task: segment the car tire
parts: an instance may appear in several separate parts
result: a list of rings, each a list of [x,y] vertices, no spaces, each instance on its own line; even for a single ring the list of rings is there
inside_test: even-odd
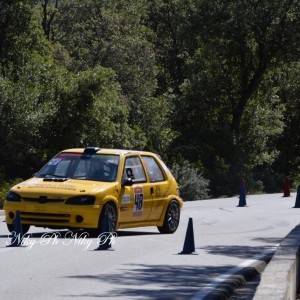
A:
[[[160,233],[166,234],[170,234],[174,233],[177,229],[179,224],[180,218],[180,210],[178,202],[176,200],[172,200],[169,204],[165,214],[163,226],[159,226],[157,227]]]
[[[116,231],[117,221],[117,212],[115,204],[113,202],[110,202],[106,203],[102,210],[99,220],[97,232],[100,233],[98,234],[102,233],[102,228],[104,220],[105,214],[109,215],[108,216],[109,226],[109,230],[110,232],[114,232]]]
[[[22,230],[23,234],[25,234],[29,231],[30,227],[30,225],[26,224],[22,224]],[[13,224],[7,224],[7,229],[8,227],[9,232],[13,232],[14,231],[14,227]]]

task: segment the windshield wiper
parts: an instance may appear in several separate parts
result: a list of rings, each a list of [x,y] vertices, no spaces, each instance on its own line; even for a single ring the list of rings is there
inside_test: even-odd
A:
[[[69,178],[65,176],[56,175],[52,174],[45,174],[45,176],[43,180],[44,181],[57,181],[61,182],[69,180],[71,178]]]

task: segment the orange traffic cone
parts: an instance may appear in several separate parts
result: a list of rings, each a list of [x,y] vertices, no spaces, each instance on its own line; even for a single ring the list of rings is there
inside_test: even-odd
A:
[[[246,189],[244,177],[241,182],[241,183],[244,187],[244,192],[246,197]]]
[[[290,195],[290,191],[288,177],[286,177],[285,181],[284,192],[284,196],[282,197],[289,197]]]

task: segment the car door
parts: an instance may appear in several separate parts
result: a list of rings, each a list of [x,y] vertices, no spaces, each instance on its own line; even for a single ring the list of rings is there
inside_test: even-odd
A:
[[[166,179],[163,171],[159,164],[159,160],[151,156],[145,155],[141,156],[147,172],[150,184],[151,194],[153,202],[152,203],[152,209],[149,217],[148,218],[149,221],[155,220],[159,220],[163,211],[164,207],[166,204],[166,198],[168,194],[168,188],[170,183]]]
[[[127,178],[131,178],[132,182],[132,186],[124,186],[121,188],[120,199],[119,198],[120,206],[119,223],[134,222],[141,222],[147,220],[151,212],[152,205],[151,186],[147,179],[143,165],[139,156],[137,155],[130,155],[125,158],[122,180],[124,180]]]

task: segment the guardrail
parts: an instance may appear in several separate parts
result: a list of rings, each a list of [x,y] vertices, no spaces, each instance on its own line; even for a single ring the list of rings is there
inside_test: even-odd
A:
[[[274,254],[273,257],[262,274],[260,283],[254,296],[253,300],[291,300],[300,299],[296,296],[299,288],[299,257],[300,235],[300,223],[284,238]]]

